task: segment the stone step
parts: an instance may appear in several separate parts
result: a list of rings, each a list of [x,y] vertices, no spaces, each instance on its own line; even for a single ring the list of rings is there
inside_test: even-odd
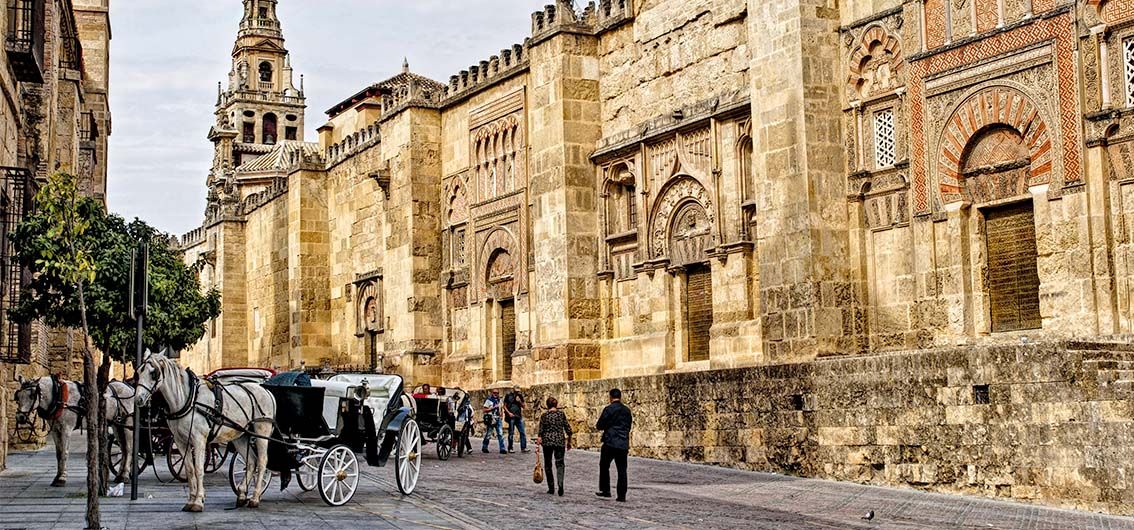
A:
[[[1134,368],[1129,369],[1100,370],[1098,374],[1098,379],[1100,383],[1116,382],[1123,381],[1134,381]]]
[[[1083,362],[1085,368],[1101,371],[1134,370],[1134,359],[1086,359]]]

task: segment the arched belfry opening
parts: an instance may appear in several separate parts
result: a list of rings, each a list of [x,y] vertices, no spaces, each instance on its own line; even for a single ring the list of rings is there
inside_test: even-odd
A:
[[[259,64],[258,70],[259,74],[259,79],[261,83],[268,83],[270,84],[273,80],[273,67],[271,63],[267,61],[264,61]]]

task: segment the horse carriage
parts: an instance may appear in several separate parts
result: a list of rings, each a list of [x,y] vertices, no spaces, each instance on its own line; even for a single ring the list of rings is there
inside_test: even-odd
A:
[[[414,390],[413,397],[417,414],[416,418],[423,434],[423,443],[435,443],[438,457],[442,461],[448,460],[455,448],[459,457],[463,457],[467,448],[472,446],[468,442],[472,434],[471,422],[460,419],[460,412],[468,407],[470,398],[468,393],[458,388],[446,389],[446,395],[430,394],[424,392],[424,384]]]
[[[402,399],[403,380],[397,375],[370,376],[358,382],[312,380],[310,386],[286,386],[247,381],[227,383],[218,380],[201,381],[166,357],[153,356],[139,367],[137,395],[142,404],[159,394],[170,408],[167,418],[179,449],[187,453],[184,463],[189,485],[189,500],[183,510],[196,512],[204,509],[203,476],[208,446],[232,444],[234,455],[229,465],[230,485],[237,495],[237,506],[259,507],[262,494],[266,491],[273,472],[279,473],[285,489],[294,475],[305,492],[317,488],[325,503],[337,507],[350,501],[358,487],[360,469],[358,453],[364,453],[367,465],[381,467],[395,454],[395,478],[400,492],[408,495],[416,488],[421,466],[421,434],[411,409]]]
[[[311,380],[312,387],[265,385],[277,402],[276,429],[268,448],[268,469],[282,474],[285,487],[293,474],[303,491],[317,490],[325,504],[337,507],[350,501],[357,489],[360,470],[358,454],[362,453],[368,466],[383,467],[393,455],[396,485],[402,494],[411,494],[416,487],[421,467],[421,448],[420,429],[410,409],[401,398],[403,383],[399,376],[373,374],[358,376],[353,375],[325,380]],[[242,478],[235,459],[230,466],[230,484],[236,489]]]

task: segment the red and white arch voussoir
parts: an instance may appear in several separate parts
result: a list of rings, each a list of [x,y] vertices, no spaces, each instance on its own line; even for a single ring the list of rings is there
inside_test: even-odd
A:
[[[947,121],[942,137],[938,165],[941,193],[958,193],[963,189],[962,160],[966,147],[978,133],[990,126],[1003,125],[1011,127],[1019,133],[1027,146],[1030,157],[1029,186],[1050,182],[1053,165],[1053,145],[1049,128],[1035,104],[1030,98],[1015,88],[999,86],[982,90],[968,97],[954,112]]]

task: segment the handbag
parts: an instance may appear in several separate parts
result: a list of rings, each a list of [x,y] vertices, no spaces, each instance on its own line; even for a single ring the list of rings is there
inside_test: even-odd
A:
[[[544,478],[543,473],[542,462],[540,458],[540,450],[538,447],[535,452],[536,460],[536,464],[532,476],[533,482],[537,484],[542,483]]]

